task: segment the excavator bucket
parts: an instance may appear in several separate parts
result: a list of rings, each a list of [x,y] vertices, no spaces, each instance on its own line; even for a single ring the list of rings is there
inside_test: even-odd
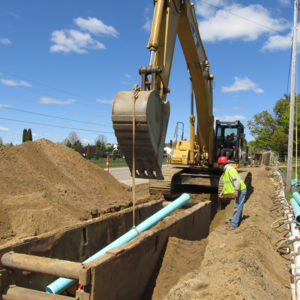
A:
[[[113,125],[120,149],[125,156],[126,162],[130,169],[132,176],[133,172],[132,168],[133,156],[133,113],[135,116],[135,149],[134,153],[135,159],[135,176],[138,178],[163,179],[161,168],[163,156],[163,151],[170,110],[169,102],[162,101],[157,91],[152,90],[150,91],[141,91],[137,92],[120,91],[116,96],[113,103],[112,116]],[[135,105],[133,107],[133,101],[135,101]]]

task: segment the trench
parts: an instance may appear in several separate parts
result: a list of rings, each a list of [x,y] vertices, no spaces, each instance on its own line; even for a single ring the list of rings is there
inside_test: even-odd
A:
[[[91,295],[91,299],[98,299],[97,295],[101,295],[101,299],[151,299],[159,272],[162,265],[167,243],[169,237],[176,237],[184,240],[197,241],[204,239],[208,236],[212,220],[224,211],[217,212],[217,195],[213,193],[200,193],[195,187],[191,194],[191,203],[173,213],[158,224],[123,247],[124,249],[116,253],[108,253],[91,267],[93,276],[91,283],[92,287],[88,290]],[[70,228],[49,233],[36,237],[27,238],[13,244],[0,247],[0,256],[9,251],[76,262],[83,261],[132,228],[132,209],[128,208],[118,212],[96,218],[83,224],[75,225]],[[44,291],[46,286],[57,278],[46,274],[34,273],[22,270],[2,268],[0,271],[1,275],[0,288],[1,294],[9,284],[33,290]],[[162,208],[164,204],[164,200],[156,200],[148,203],[139,205],[136,212],[136,224],[140,223]],[[69,296],[73,296],[69,292],[65,292]]]

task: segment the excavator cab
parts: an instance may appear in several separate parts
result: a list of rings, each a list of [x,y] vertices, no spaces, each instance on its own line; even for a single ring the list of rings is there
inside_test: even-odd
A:
[[[248,150],[247,143],[245,139],[244,129],[244,125],[239,121],[235,121],[231,122],[216,120],[215,139],[215,161],[217,161],[218,157],[222,156],[226,156],[231,164],[241,165],[239,164],[246,164],[248,160]]]

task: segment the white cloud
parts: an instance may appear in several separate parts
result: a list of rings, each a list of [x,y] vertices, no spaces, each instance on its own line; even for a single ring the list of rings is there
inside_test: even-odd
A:
[[[0,104],[0,108],[8,108],[12,106],[5,104]]]
[[[93,39],[89,33],[84,33],[80,31],[71,29],[71,30],[67,29],[65,30],[61,30],[52,32],[51,41],[55,44],[50,47],[50,52],[65,52],[67,53],[72,51],[78,53],[85,53],[91,49],[105,49],[104,45],[98,41]]]
[[[68,105],[74,103],[76,100],[75,99],[61,100],[53,98],[47,97],[41,97],[40,99],[40,103],[43,104],[53,104],[64,105]]]
[[[195,8],[196,14],[206,19],[211,17],[216,13],[217,9],[222,7],[225,6],[226,2],[223,0],[211,0],[208,2],[200,1],[196,2]]]
[[[0,126],[0,131],[9,131],[9,128]]]
[[[115,37],[119,34],[114,27],[106,25],[100,20],[96,18],[89,17],[86,19],[79,17],[74,19],[74,23],[80,28],[78,29],[65,29],[53,31],[51,35],[51,40],[53,44],[50,48],[50,52],[63,52],[67,53],[71,52],[80,53],[86,53],[90,50],[101,50],[106,49],[105,45],[92,37],[92,34],[97,35],[109,35]]]
[[[270,36],[263,46],[262,49],[263,50],[275,51],[282,50],[290,49],[292,44],[292,36],[293,35],[289,34],[284,36],[282,35],[276,35]]]
[[[222,7],[210,6],[208,14],[205,14],[204,6],[202,2],[197,2],[196,7],[196,12],[203,17],[199,24],[199,29],[203,40],[213,42],[224,40],[241,39],[245,41],[253,41],[263,34],[268,34],[277,31],[281,31],[286,29],[288,25],[287,20],[272,18],[269,11],[262,6],[263,5],[256,4],[245,6],[238,4],[227,5]],[[214,0],[220,4],[225,5],[225,1],[218,1]]]
[[[142,29],[148,32],[151,32],[152,24],[152,19],[151,19],[148,17],[146,17],[146,20],[143,26],[142,25]]]
[[[30,87],[33,86],[29,83],[23,80],[19,81],[10,80],[2,78],[1,77],[0,82],[3,84],[7,86],[19,86]]]
[[[40,137],[42,135],[37,133],[32,133],[32,136],[35,137]]]
[[[226,116],[216,117],[215,118],[216,120],[227,121],[245,120],[246,118],[245,116],[241,115],[232,115],[234,116],[224,115]]]
[[[96,18],[87,17],[89,19],[85,19],[81,17],[77,17],[79,18],[74,19],[75,24],[82,30],[84,30],[96,35],[99,34],[109,35],[114,37],[118,37],[118,33],[116,29],[112,26],[106,25],[100,20]]]
[[[255,92],[256,93],[263,93],[263,89],[260,88],[253,82],[247,77],[242,78],[236,77],[234,77],[234,82],[232,86],[227,87],[223,86],[222,88],[222,92],[224,93],[233,92],[244,91],[248,91],[250,90]]]
[[[262,49],[264,51],[278,51],[291,49],[293,36],[292,29],[290,32],[285,35],[274,35],[270,36],[263,46]],[[297,39],[298,49],[300,52],[300,46],[299,48],[300,43],[300,31],[298,30],[297,33]],[[299,29],[300,24],[299,22],[297,25],[297,26]]]
[[[126,79],[127,78],[131,78],[133,76],[129,74],[125,74]]]
[[[107,104],[112,104],[113,102],[113,100],[102,99],[98,99],[95,101],[100,103]]]
[[[0,44],[5,45],[10,45],[11,43],[11,41],[9,39],[5,38],[0,38]]]
[[[290,0],[279,0],[279,3],[284,6],[288,6],[291,5],[292,1]]]
[[[85,145],[91,144],[90,145],[94,143],[94,142],[88,139],[84,138],[80,140],[82,141],[81,142]]]

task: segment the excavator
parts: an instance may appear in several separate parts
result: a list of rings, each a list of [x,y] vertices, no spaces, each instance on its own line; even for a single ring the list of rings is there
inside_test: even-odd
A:
[[[221,171],[214,165],[217,157],[217,144],[224,140],[225,128],[234,127],[241,131],[241,123],[224,125],[224,123],[217,122],[216,133],[222,133],[218,138],[214,133],[214,124],[212,90],[213,76],[210,72],[210,66],[199,32],[195,12],[194,4],[187,0],[154,0],[155,6],[151,33],[147,47],[150,51],[149,65],[140,68],[141,84],[135,86],[132,91],[119,91],[113,101],[112,118],[115,134],[121,150],[130,169],[132,176],[150,179],[150,192],[161,192],[167,197],[171,195],[177,187],[189,181],[204,186],[218,188]],[[162,171],[163,152],[170,111],[170,104],[166,97],[170,92],[169,81],[176,38],[178,36],[184,54],[191,83],[191,114],[189,118],[190,124],[190,140],[177,142],[177,152],[173,150],[171,162],[177,164],[176,168],[166,168]],[[194,101],[196,108],[197,121],[194,114]],[[240,156],[238,147],[235,151],[235,155]],[[238,137],[243,137],[242,132]],[[237,145],[242,143],[238,140]]]

